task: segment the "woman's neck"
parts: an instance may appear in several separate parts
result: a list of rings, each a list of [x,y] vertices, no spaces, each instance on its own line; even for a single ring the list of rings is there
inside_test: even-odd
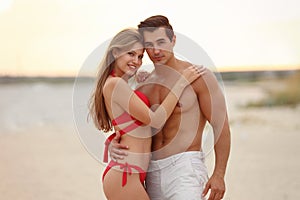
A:
[[[113,69],[110,75],[114,77],[119,77],[123,79],[127,82],[128,82],[128,80],[130,77],[126,74],[119,70],[117,70]]]

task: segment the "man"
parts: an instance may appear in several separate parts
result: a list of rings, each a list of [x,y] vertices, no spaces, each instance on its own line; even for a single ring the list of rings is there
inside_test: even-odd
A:
[[[203,199],[210,190],[209,200],[219,200],[223,198],[225,191],[225,183],[224,178],[230,150],[230,132],[224,96],[213,73],[207,69],[206,73],[191,84],[191,87],[187,87],[180,98],[174,111],[161,130],[156,130],[153,135],[152,140],[152,157],[149,166],[146,182],[146,188],[149,195],[152,200],[165,199],[175,200],[186,199]],[[144,42],[147,53],[153,63],[155,68],[146,81],[139,89],[147,95],[152,106],[161,103],[179,74],[192,64],[176,58],[173,51],[176,41],[176,37],[170,24],[167,18],[160,15],[156,15],[148,18],[138,25],[140,33],[144,36]],[[215,142],[214,148],[215,154],[215,167],[212,175],[207,181],[207,171],[204,162],[204,155],[201,146],[203,132],[206,122],[209,122],[213,129]],[[129,147],[117,144],[117,137],[111,148],[111,157],[115,159],[120,159],[127,154],[119,149]]]

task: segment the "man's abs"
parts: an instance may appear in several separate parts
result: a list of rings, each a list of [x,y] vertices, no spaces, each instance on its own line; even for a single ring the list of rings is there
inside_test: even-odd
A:
[[[205,122],[200,121],[200,125],[199,123],[196,129],[194,125],[189,126],[189,122],[183,123],[182,122],[181,118],[175,120],[173,115],[171,117],[160,131],[156,132],[152,138],[152,160],[160,159],[179,153],[187,151],[201,151],[202,134],[205,124]]]

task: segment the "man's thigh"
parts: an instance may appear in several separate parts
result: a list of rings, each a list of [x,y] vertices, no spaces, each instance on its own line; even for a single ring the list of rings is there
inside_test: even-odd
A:
[[[161,182],[161,175],[160,171],[156,170],[156,171],[149,172],[147,173],[146,184],[146,190],[151,200],[163,200],[163,195],[161,187],[162,187]]]
[[[207,180],[207,172],[206,168],[201,160],[196,159],[192,158],[187,158],[189,159],[179,160],[173,163],[166,168],[148,173],[147,178],[147,191],[151,199],[152,200],[181,200],[186,199],[190,200],[197,199],[197,200],[201,199],[202,192],[205,184]]]

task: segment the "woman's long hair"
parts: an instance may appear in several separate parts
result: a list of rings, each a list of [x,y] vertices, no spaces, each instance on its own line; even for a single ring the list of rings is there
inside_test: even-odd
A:
[[[107,132],[112,130],[112,125],[107,111],[103,94],[103,87],[109,75],[111,74],[114,67],[115,59],[112,53],[113,50],[116,49],[123,51],[129,50],[134,44],[139,43],[143,44],[143,39],[137,30],[138,29],[130,28],[129,29],[125,29],[117,33],[111,41],[101,62],[98,69],[96,85],[94,91],[91,96],[89,102],[89,114],[92,118],[96,127],[100,130]]]

